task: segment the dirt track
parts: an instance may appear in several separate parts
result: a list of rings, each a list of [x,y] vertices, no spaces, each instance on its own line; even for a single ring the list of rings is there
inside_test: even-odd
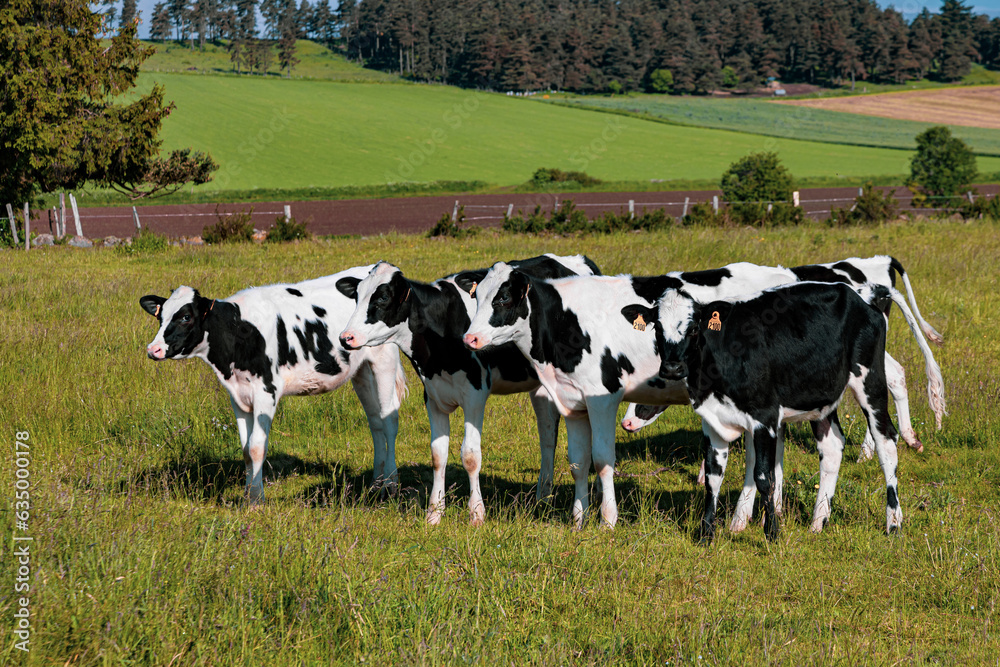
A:
[[[512,203],[515,214],[519,210],[529,213],[537,204],[548,210],[570,198],[592,218],[598,217],[605,211],[628,212],[629,200],[634,200],[635,213],[641,213],[644,207],[651,209],[663,208],[674,217],[681,217],[686,197],[693,204],[700,201],[711,201],[720,191],[689,191],[681,192],[518,194],[483,195],[458,195],[367,200],[312,201],[254,203],[254,219],[255,228],[268,229],[282,212],[285,204],[290,204],[292,214],[297,220],[307,222],[311,233],[319,235],[373,235],[395,231],[402,233],[426,232],[444,214],[452,214],[456,200],[465,207],[467,218],[473,223],[485,227],[498,226]],[[172,237],[198,237],[205,226],[217,221],[216,204],[148,206],[137,209],[143,226]],[[131,209],[123,207],[81,208],[80,213],[84,235],[91,238],[131,236],[135,231]],[[801,204],[812,217],[827,217],[831,207],[850,207],[858,188],[825,188],[801,190]],[[904,188],[894,189],[904,211],[909,205],[910,193]],[[225,204],[218,206],[219,211],[249,210],[251,204]],[[37,232],[48,231],[48,217],[31,223]],[[981,193],[998,194],[1000,186],[978,186]],[[69,213],[68,231],[73,231],[72,217]]]

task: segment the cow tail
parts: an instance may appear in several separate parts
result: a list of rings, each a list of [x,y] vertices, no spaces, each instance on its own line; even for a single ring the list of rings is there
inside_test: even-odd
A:
[[[892,299],[903,314],[925,359],[925,367],[928,380],[928,399],[936,419],[936,426],[939,431],[942,427],[942,419],[946,412],[943,377],[939,366],[935,360],[931,349],[923,335],[914,315],[900,292],[893,288],[891,292]]]
[[[929,340],[939,345],[943,343],[943,336],[931,325],[923,318],[919,310],[911,284],[908,275],[900,262],[893,257],[890,257],[890,265],[891,269],[899,273],[905,289],[909,303],[912,308],[913,313],[920,327]]]

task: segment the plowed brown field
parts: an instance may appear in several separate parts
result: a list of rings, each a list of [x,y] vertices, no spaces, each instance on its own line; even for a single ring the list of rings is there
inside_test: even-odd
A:
[[[1000,86],[981,86],[977,87],[910,91],[858,96],[820,99],[787,100],[781,103],[868,115],[941,124],[969,126],[996,129],[1000,129]]]

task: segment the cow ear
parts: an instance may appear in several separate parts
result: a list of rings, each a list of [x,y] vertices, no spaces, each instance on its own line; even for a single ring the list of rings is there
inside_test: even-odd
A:
[[[357,301],[357,287],[361,279],[354,277],[345,277],[338,280],[335,284],[337,290],[346,297]]]
[[[634,329],[644,331],[646,327],[655,323],[657,318],[657,310],[640,304],[631,304],[620,309],[623,316]]]
[[[166,299],[156,295],[147,295],[140,298],[139,302],[141,307],[148,313],[153,316],[159,318],[162,306]]]
[[[457,286],[471,296],[474,296],[474,291],[476,287],[485,277],[487,270],[482,270],[466,271],[456,275],[454,279]]]
[[[206,298],[195,292],[194,303],[197,311],[200,315],[202,319],[206,318],[214,309],[215,304],[215,300]]]

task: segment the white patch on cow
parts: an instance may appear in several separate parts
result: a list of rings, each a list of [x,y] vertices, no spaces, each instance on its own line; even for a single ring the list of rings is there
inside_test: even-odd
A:
[[[737,407],[728,396],[720,400],[712,394],[694,410],[715,433],[728,443],[736,439],[744,432],[750,432],[763,425],[748,415]],[[774,435],[773,428],[768,427],[769,432]]]
[[[664,336],[667,342],[676,344],[681,342],[687,333],[689,326],[693,319],[694,307],[694,301],[689,297],[675,289],[667,289],[658,301],[659,317],[659,322]]]

